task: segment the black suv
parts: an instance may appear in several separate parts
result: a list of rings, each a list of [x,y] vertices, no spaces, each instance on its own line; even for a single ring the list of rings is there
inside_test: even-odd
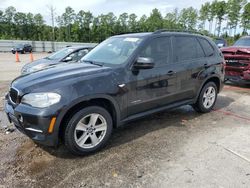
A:
[[[31,53],[32,51],[32,45],[28,44],[16,44],[15,47],[13,47],[11,51],[12,51],[13,54],[17,53],[15,52],[22,53],[23,54],[27,52]]]
[[[78,63],[55,67],[28,75],[24,75],[14,80],[6,97],[5,110],[10,120],[19,130],[27,135],[36,142],[55,147],[61,140],[71,152],[81,155],[99,150],[107,143],[113,129],[131,121],[156,112],[183,105],[192,105],[196,111],[204,113],[211,111],[216,101],[218,92],[222,89],[224,78],[224,58],[212,40],[201,35],[182,32],[169,32],[162,30],[152,33],[146,33],[130,34],[111,37],[100,44],[89,53]]]

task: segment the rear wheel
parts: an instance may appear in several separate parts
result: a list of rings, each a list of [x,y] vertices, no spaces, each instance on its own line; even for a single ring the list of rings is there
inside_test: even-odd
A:
[[[74,115],[70,120],[67,125],[64,136],[65,142],[66,147],[74,154],[83,155],[95,152],[99,150],[104,147],[111,135],[113,127],[111,115],[104,108],[96,106],[91,106],[83,109]]]
[[[214,82],[210,82],[206,84],[201,91],[199,97],[197,101],[193,106],[194,109],[198,112],[205,113],[210,112],[213,108],[215,104],[217,99],[218,89],[215,83]]]

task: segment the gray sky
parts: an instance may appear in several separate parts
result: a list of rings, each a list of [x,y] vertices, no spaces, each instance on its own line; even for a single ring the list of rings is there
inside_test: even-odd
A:
[[[91,11],[94,15],[98,15],[104,13],[113,12],[116,16],[124,12],[130,13],[134,13],[140,16],[144,14],[149,15],[150,11],[154,8],[158,8],[164,16],[168,12],[172,11],[175,7],[180,9],[192,6],[195,8],[200,8],[201,4],[208,1],[213,1],[211,0],[174,0],[176,1],[170,0],[0,0],[0,10],[4,10],[7,6],[12,6],[16,7],[17,11],[24,12],[41,13],[47,21],[49,17],[49,13],[47,5],[52,5],[56,8],[56,12],[57,16],[63,14],[65,7],[70,6],[76,11],[82,10],[87,11]]]

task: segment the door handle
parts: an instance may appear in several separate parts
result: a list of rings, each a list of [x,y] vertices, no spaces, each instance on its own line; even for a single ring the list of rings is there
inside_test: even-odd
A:
[[[170,71],[166,74],[169,76],[172,76],[177,73],[173,71]]]

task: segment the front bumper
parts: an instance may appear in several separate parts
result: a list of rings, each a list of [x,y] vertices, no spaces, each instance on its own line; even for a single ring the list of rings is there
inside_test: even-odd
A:
[[[250,84],[250,70],[246,70],[241,72],[242,71],[235,71],[229,70],[231,71],[226,71],[225,80],[229,80],[234,82],[243,83]]]
[[[8,101],[6,101],[5,104],[5,111],[10,122],[11,123],[13,123],[18,130],[29,137],[34,141],[43,145],[52,146],[56,146],[58,143],[58,128],[55,127],[53,132],[52,133],[48,133],[49,128],[51,120],[53,117],[57,117],[52,113],[51,115],[46,113],[41,109],[34,108],[26,105],[19,104],[19,105],[15,107]],[[56,123],[55,126],[57,126]]]

